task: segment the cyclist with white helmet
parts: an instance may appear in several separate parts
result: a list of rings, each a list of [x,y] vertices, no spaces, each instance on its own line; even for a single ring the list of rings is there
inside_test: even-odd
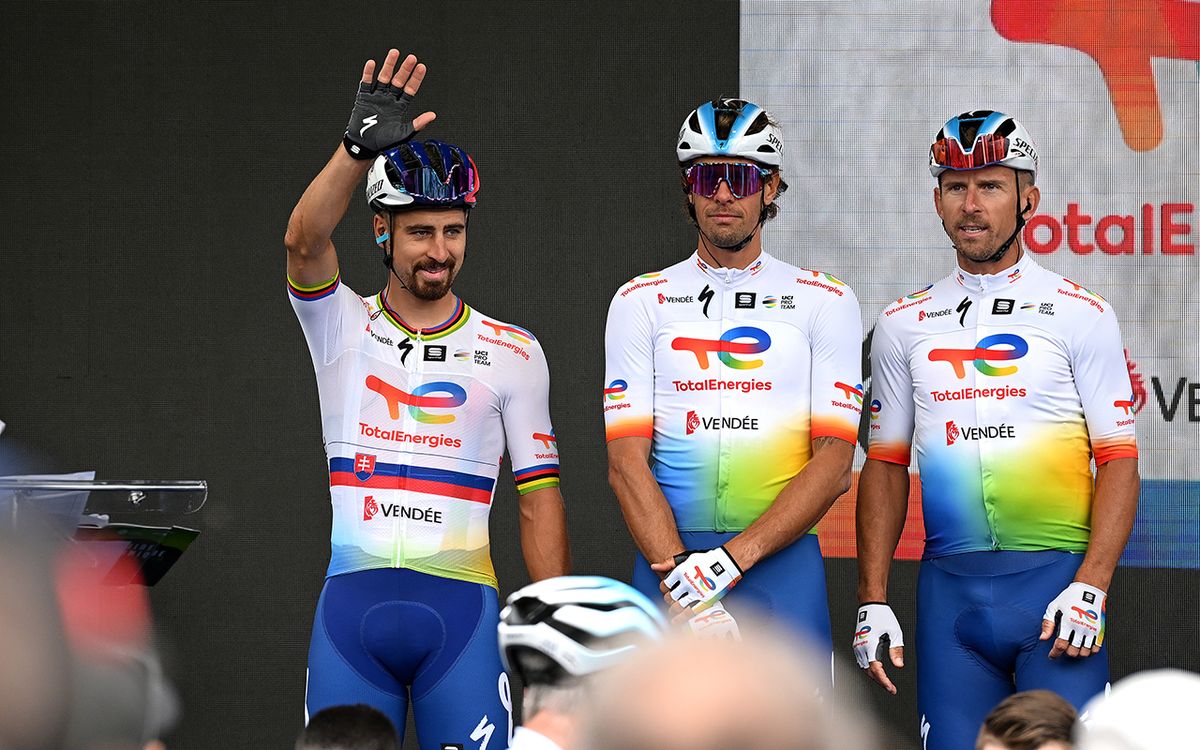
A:
[[[784,148],[781,130],[760,106],[740,99],[719,99],[703,104],[686,118],[676,141],[682,188],[697,231],[697,249],[685,260],[664,270],[641,275],[619,288],[612,301],[607,322],[604,408],[610,480],[638,549],[633,582],[642,593],[664,596],[678,618],[686,607],[701,611],[726,596],[733,614],[749,607],[791,626],[823,646],[831,644],[824,569],[814,527],[837,497],[847,490],[861,409],[861,324],[857,299],[848,286],[829,274],[790,265],[763,250],[762,225],[779,211],[775,201],[787,188],[782,176]]]
[[[1016,691],[1049,688],[1078,707],[1106,686],[1108,671],[1103,642],[1107,590],[1133,524],[1139,489],[1131,389],[1116,317],[1110,303],[1099,295],[1038,265],[1024,250],[1019,232],[1038,207],[1037,154],[1028,132],[1010,115],[983,109],[949,119],[930,148],[934,205],[956,253],[957,266],[948,277],[892,303],[879,315],[871,350],[871,393],[875,402],[867,461],[860,479],[857,510],[860,607],[853,644],[859,665],[878,683],[895,694],[883,663],[903,666],[903,635],[887,598],[888,571],[908,510],[910,453],[916,448],[926,539],[919,577],[917,609],[918,699],[925,750],[969,747],[991,707]]]
[[[526,565],[534,580],[563,574],[570,568],[564,512],[558,485],[558,455],[548,410],[549,378],[544,354],[532,333],[474,310],[450,290],[464,259],[469,216],[481,185],[474,162],[461,147],[410,138],[435,118],[429,111],[411,120],[406,111],[427,70],[411,54],[398,67],[399,52],[391,49],[376,75],[374,60],[366,64],[344,142],[307,189],[291,215],[285,240],[290,298],[308,344],[316,372],[333,510],[331,559],[315,617],[308,665],[306,715],[330,706],[361,703],[380,709],[402,733],[411,702],[421,748],[506,746],[511,730],[509,687],[494,636],[500,608],[488,537],[488,518],[503,455],[507,449],[520,497],[521,539]],[[363,298],[342,283],[331,234],[344,215],[353,191],[365,178],[374,231],[388,274],[384,290]]]
[[[525,687],[523,706],[525,720],[513,735],[512,750],[559,750],[572,747],[581,715],[589,702],[588,686],[591,676],[629,658],[639,649],[662,640],[665,630],[664,618],[650,600],[626,584],[600,576],[565,576],[539,581],[510,594],[498,628],[499,646],[508,671],[518,676]]]

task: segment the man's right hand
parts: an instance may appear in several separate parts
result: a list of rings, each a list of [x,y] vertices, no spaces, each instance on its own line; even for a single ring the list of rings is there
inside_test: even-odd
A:
[[[884,670],[883,661],[885,655],[890,657],[891,663],[898,668],[903,668],[903,636],[899,623],[889,605],[881,602],[874,602],[861,605],[858,612],[853,645],[855,656],[859,666],[866,671],[872,679],[894,695],[898,691]]]
[[[433,112],[425,112],[413,120],[407,118],[408,105],[420,88],[427,69],[414,55],[408,55],[397,70],[398,50],[390,49],[376,79],[374,60],[368,60],[364,67],[353,110],[343,140],[347,152],[354,158],[360,160],[374,159],[377,155],[410,139],[413,135],[434,120],[436,116]]]

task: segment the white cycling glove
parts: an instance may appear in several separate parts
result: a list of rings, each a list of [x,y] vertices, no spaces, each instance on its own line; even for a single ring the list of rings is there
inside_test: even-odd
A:
[[[681,606],[699,611],[709,608],[719,600],[740,581],[743,572],[723,546],[705,551],[686,551],[674,557],[675,567],[664,580],[672,599]]]
[[[1098,588],[1079,582],[1073,582],[1049,604],[1044,614],[1044,620],[1053,623],[1057,616],[1061,616],[1057,637],[1067,641],[1069,645],[1082,648],[1097,649],[1103,644],[1106,593]]]
[[[878,661],[891,665],[888,648],[899,648],[904,646],[902,630],[890,606],[885,603],[867,603],[860,606],[858,612],[853,647],[857,663],[862,669],[868,669],[871,661]]]
[[[688,626],[692,634],[699,638],[712,639],[727,639],[735,641],[742,641],[740,630],[733,616],[718,602],[706,610],[695,615],[688,620]]]

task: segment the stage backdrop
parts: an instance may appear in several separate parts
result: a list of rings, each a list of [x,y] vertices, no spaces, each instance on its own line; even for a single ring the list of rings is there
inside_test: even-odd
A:
[[[933,208],[933,180],[927,168],[928,146],[946,118],[983,107],[1013,114],[1031,132],[1040,156],[1041,205],[1022,238],[1037,262],[1077,283],[1080,300],[1117,310],[1134,392],[1121,408],[1136,415],[1142,489],[1137,521],[1110,599],[1109,647],[1116,676],[1151,666],[1198,664],[1174,645],[1196,637],[1196,569],[1200,568],[1200,475],[1196,447],[1200,423],[1200,265],[1196,260],[1200,237],[1200,100],[1200,2],[1156,1],[974,0],[962,2],[742,2],[740,93],[768,108],[784,125],[789,192],[782,199],[783,212],[767,231],[767,248],[790,262],[834,274],[856,290],[868,332],[885,304],[918,292],[953,269],[954,255]],[[822,545],[834,580],[839,578],[839,559],[854,556],[853,494],[841,499],[821,526]],[[899,558],[919,560],[923,534],[918,490],[914,495]],[[893,593],[903,620],[912,632],[911,567],[901,563]],[[910,673],[900,685],[903,721],[916,722]]]

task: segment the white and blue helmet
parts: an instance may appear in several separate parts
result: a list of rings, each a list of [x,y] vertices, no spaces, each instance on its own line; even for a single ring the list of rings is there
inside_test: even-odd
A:
[[[646,597],[628,585],[610,578],[595,576],[560,576],[533,583],[511,594],[500,616],[498,635],[501,654],[506,669],[520,677],[525,684],[553,684],[608,668],[626,658],[638,648],[661,640],[667,626],[658,608]]]
[[[706,156],[723,156],[744,158],[779,170],[783,164],[782,131],[770,122],[769,114],[758,105],[742,99],[720,98],[701,105],[686,118],[679,132],[677,143],[677,157],[680,164],[686,164],[694,159]],[[733,123],[726,128],[719,127],[717,115],[724,112],[734,115]]]
[[[945,170],[966,171],[991,166],[1004,166],[1033,173],[1035,180],[1038,164],[1038,156],[1030,134],[1015,118],[1000,112],[989,110],[977,110],[963,113],[948,120],[937,134],[930,148],[929,163],[931,174],[937,179]]]

